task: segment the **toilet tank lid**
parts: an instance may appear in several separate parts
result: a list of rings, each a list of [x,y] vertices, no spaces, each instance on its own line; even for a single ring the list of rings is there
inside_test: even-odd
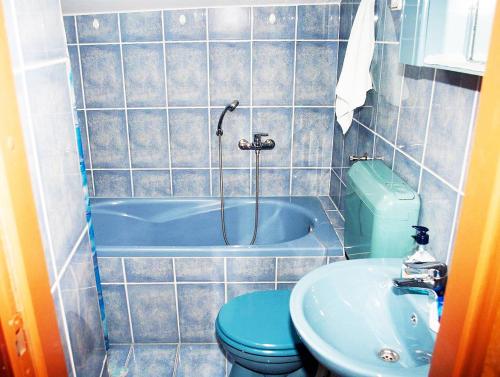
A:
[[[372,161],[361,161],[354,164],[349,170],[347,174],[348,185],[360,198],[369,209],[377,215],[394,217],[399,215],[395,211],[395,206],[411,209],[420,207],[420,200],[418,194],[403,180],[380,160],[374,160]]]

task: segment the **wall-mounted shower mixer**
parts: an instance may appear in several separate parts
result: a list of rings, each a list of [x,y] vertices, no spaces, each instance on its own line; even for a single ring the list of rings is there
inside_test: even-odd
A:
[[[238,144],[238,147],[242,150],[253,150],[257,151],[264,150],[272,150],[275,146],[275,142],[271,139],[267,139],[264,141],[262,141],[262,137],[270,136],[266,133],[254,133],[253,138],[253,143],[248,142],[246,139],[241,139]]]
[[[259,217],[259,176],[260,154],[260,150],[272,150],[275,146],[274,140],[268,139],[262,142],[262,137],[267,137],[268,133],[254,133],[253,138],[253,142],[251,143],[244,139],[239,140],[238,147],[242,150],[254,150],[256,158],[255,161],[256,180],[255,185],[255,217],[253,235],[250,245],[253,245],[256,241]],[[224,197],[223,170],[222,145],[222,137],[223,133],[222,124],[225,115],[228,111],[233,112],[239,104],[239,100],[234,100],[233,102],[225,107],[219,119],[216,135],[218,137],[219,157],[219,173],[220,195],[221,225],[223,238],[226,245],[230,244],[227,237],[225,224]]]

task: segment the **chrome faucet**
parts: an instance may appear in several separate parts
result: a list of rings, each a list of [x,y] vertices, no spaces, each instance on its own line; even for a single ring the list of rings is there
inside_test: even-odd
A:
[[[404,262],[404,271],[408,278],[397,278],[392,280],[395,288],[406,290],[416,293],[426,293],[430,290],[434,291],[439,296],[444,295],[447,279],[447,266],[445,263],[437,262]]]
[[[262,137],[266,137],[269,135],[266,133],[254,133],[253,138],[253,142],[251,143],[245,139],[241,139],[238,144],[238,147],[242,150],[253,150],[257,151],[264,150],[272,150],[275,146],[275,142],[271,139],[267,139],[264,141],[262,141]]]

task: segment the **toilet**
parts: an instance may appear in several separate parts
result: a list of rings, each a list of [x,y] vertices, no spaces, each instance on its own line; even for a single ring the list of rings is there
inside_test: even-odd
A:
[[[277,290],[275,291],[259,291],[239,296],[231,300],[221,308],[216,320],[216,332],[218,339],[233,363],[229,377],[261,377],[265,376],[282,377],[313,377],[317,364],[305,348],[299,338],[292,323],[289,310],[290,290]]]

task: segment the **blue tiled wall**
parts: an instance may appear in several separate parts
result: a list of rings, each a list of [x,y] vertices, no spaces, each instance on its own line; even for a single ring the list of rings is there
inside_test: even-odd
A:
[[[375,89],[370,92],[364,106],[356,111],[353,124],[346,135],[342,136],[339,125],[335,125],[335,135],[333,143],[332,169],[330,195],[342,213],[346,182],[346,171],[350,165],[348,155],[366,153],[370,156],[381,156],[388,165],[420,193],[422,201],[420,223],[430,228],[431,249],[435,256],[442,261],[449,261],[451,254],[468,165],[470,140],[472,135],[480,83],[480,77],[453,72],[400,64],[398,60],[399,46],[400,12],[389,11],[386,0],[377,0],[376,10],[378,14],[375,54],[371,69]],[[339,73],[342,65],[347,41],[343,41],[349,34],[352,21],[343,15],[351,15],[358,5],[342,1],[340,12]]]
[[[237,7],[68,16],[64,18],[71,61],[76,76],[75,87],[80,119],[86,124],[85,145],[87,172],[93,195],[103,197],[218,196],[218,160],[215,130],[219,114],[224,106],[236,98],[240,100],[240,108],[226,116],[223,137],[227,194],[237,196],[252,195],[254,189],[252,181],[255,173],[253,155],[236,149],[239,138],[250,139],[253,131],[267,131],[277,142],[276,150],[262,153],[262,187],[264,195],[328,195],[332,152],[335,89],[337,77],[337,57],[339,49],[340,9],[339,4],[325,5],[260,7]]]
[[[328,257],[304,257],[214,257],[192,258],[135,258],[101,257],[99,261],[111,344],[132,343],[215,343],[215,319],[221,306],[230,299],[242,294],[258,290],[289,289],[306,273],[328,262]],[[331,257],[330,263],[341,258]]]
[[[70,64],[65,41],[61,10],[58,1],[44,2],[34,6],[32,1],[18,0],[6,0],[2,4],[6,22],[17,93],[17,98],[30,170],[32,187],[44,249],[32,252],[45,252],[45,256],[63,349],[65,353],[68,376],[77,377],[100,377],[104,371],[105,349],[88,228],[86,220],[85,196],[80,169],[68,73]]]

